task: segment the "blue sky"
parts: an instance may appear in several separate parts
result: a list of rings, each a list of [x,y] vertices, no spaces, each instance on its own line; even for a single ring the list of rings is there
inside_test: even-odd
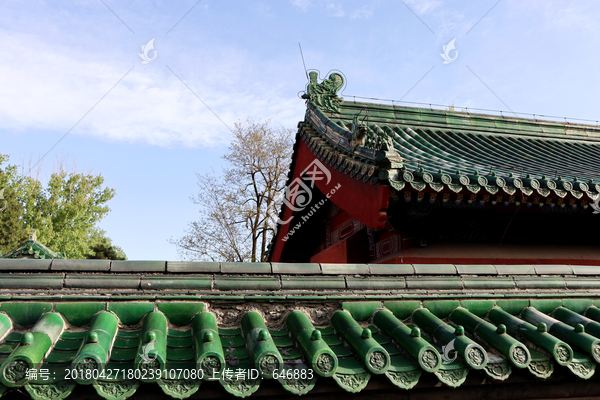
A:
[[[116,196],[109,204],[112,212],[99,224],[130,259],[178,260],[177,251],[167,240],[181,236],[188,222],[198,217],[198,208],[188,198],[196,192],[196,173],[220,169],[231,135],[226,125],[252,117],[292,129],[304,116],[304,103],[296,95],[305,88],[306,78],[298,47],[301,42],[307,68],[326,72],[337,68],[348,78],[343,97],[359,96],[567,117],[600,120],[598,66],[600,3],[589,1],[490,1],[392,0],[330,1],[308,0],[274,1],[195,0],[165,1],[83,0],[69,2],[4,0],[0,14],[0,154],[8,154],[13,165],[36,161],[54,147],[42,161],[41,177],[46,180],[58,158],[77,163],[77,170],[104,175],[106,185],[116,190]],[[442,47],[454,38],[458,55],[453,62],[443,65]],[[154,37],[155,60],[142,65],[141,47]]]

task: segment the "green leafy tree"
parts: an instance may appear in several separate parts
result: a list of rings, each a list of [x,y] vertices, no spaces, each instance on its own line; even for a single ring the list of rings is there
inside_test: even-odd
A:
[[[114,189],[103,187],[104,178],[100,175],[69,172],[61,164],[51,175],[48,183],[44,186],[38,177],[18,175],[15,166],[8,166],[2,169],[1,183],[6,186],[5,197],[10,196],[14,209],[8,218],[15,228],[10,231],[0,231],[0,243],[4,252],[16,247],[15,243],[23,241],[32,229],[36,229],[37,239],[52,250],[65,254],[67,258],[81,259],[92,253],[91,245],[98,243],[96,225],[110,210],[105,204],[115,196]]]
[[[184,236],[171,242],[178,246],[179,255],[184,259],[209,261],[252,262],[265,261],[267,246],[272,237],[273,231],[272,222],[276,220],[281,204],[279,200],[284,189],[293,148],[294,132],[288,129],[271,127],[269,121],[259,122],[249,120],[234,124],[232,141],[226,154],[222,157],[227,163],[220,176],[212,172],[202,174],[197,173],[199,192],[191,201],[201,206],[199,220],[190,223]]]
[[[17,167],[13,166],[8,166],[0,169],[0,211],[0,240],[0,251],[4,254],[15,248],[21,243],[27,239],[29,233],[22,229],[23,224],[22,217],[24,212],[24,208],[17,198],[17,193],[14,187],[15,178],[17,177]],[[6,160],[6,156],[0,155],[0,167]]]
[[[127,260],[126,256],[123,250],[118,246],[113,245],[111,240],[106,235],[105,231],[101,230],[96,230],[90,237],[90,253],[86,255],[86,259],[98,259],[121,260]]]

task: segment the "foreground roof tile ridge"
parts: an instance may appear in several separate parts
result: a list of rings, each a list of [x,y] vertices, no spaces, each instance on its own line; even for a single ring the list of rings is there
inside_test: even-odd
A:
[[[455,387],[463,385],[470,374],[482,374],[492,380],[503,381],[516,373],[520,380],[549,379],[557,366],[566,367],[574,377],[589,379],[600,361],[600,310],[593,299],[560,300],[547,298],[538,300],[509,300],[347,301],[332,307],[309,303],[275,316],[273,306],[248,307],[235,312],[222,304],[129,302],[56,302],[52,303],[4,302],[0,304],[0,392],[22,387],[35,399],[66,398],[79,385],[90,385],[99,396],[108,399],[123,399],[150,385],[157,385],[165,395],[175,398],[186,398],[205,385],[244,398],[273,380],[283,391],[296,395],[308,394],[320,380],[335,382],[340,389],[353,393],[363,391],[372,379],[384,379],[401,389],[412,389],[422,378],[429,383],[428,373],[444,385]],[[186,377],[177,376],[177,370],[186,370]]]

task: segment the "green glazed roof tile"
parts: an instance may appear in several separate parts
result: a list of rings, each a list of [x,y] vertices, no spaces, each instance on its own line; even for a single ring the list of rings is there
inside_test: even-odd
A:
[[[372,275],[414,275],[415,273],[413,266],[410,264],[369,264],[369,268]]]
[[[445,318],[460,305],[460,301],[450,300],[427,300],[423,302],[423,307],[427,309],[432,313],[439,318]]]
[[[582,276],[575,277],[566,277],[564,280],[568,289],[600,289],[600,279],[595,277],[594,278]]]
[[[368,108],[369,120],[366,127],[368,138],[383,134],[390,139],[391,154],[383,160],[402,159],[405,170],[410,173],[418,173],[415,182],[419,188],[422,183],[421,172],[433,174],[441,173],[450,177],[453,184],[458,184],[459,175],[455,171],[462,170],[462,175],[492,171],[500,181],[488,179],[481,191],[494,195],[499,189],[498,182],[503,185],[502,179],[508,179],[512,187],[511,174],[519,170],[523,176],[531,175],[533,180],[547,180],[541,177],[551,171],[562,170],[565,182],[585,182],[591,179],[598,181],[600,170],[591,162],[592,167],[582,170],[580,163],[571,160],[595,160],[600,132],[599,126],[547,121],[541,121],[537,118],[515,118],[504,115],[485,115],[454,111],[417,108],[350,101],[342,101],[334,106],[335,114],[320,101],[314,99],[308,103],[305,121],[301,123],[303,139],[312,144],[316,139],[323,152],[318,154],[321,159],[329,160],[329,154],[353,155],[353,160],[361,164],[376,163],[375,142],[367,140],[358,150],[349,145],[347,139],[351,137],[355,117]],[[544,182],[541,188],[527,178],[523,191],[544,197],[564,197],[562,187],[546,190]],[[566,191],[573,198],[580,199],[582,191],[587,191],[585,184],[580,188],[578,183],[575,188],[568,187]],[[447,192],[453,189],[437,178],[442,189]],[[385,162],[380,162],[384,171],[387,167]],[[308,96],[323,96],[313,93]],[[596,192],[596,188],[592,186],[591,191]]]
[[[386,351],[387,351],[390,356],[392,360],[392,366],[394,363],[393,361],[395,356],[400,354],[400,349],[399,351],[398,347],[391,343],[389,343],[384,345],[383,346]]]
[[[237,335],[235,336],[229,336],[223,337],[222,336],[221,341],[224,347],[241,347],[245,345],[245,342],[241,335]]]
[[[172,273],[216,273],[220,272],[220,267],[219,263],[215,262],[180,262],[168,261],[166,265],[167,272]]]
[[[457,271],[455,266],[451,264],[413,264],[414,270],[417,275],[457,275]]]
[[[536,273],[533,265],[495,265],[499,275],[535,275]]]
[[[462,278],[464,285],[465,289],[514,289],[516,286],[514,279],[510,277],[479,277],[468,276]]]
[[[387,290],[385,291],[401,290],[406,287],[406,283],[403,277],[400,277],[393,279],[386,277],[350,277],[346,277],[346,283],[349,290]]]
[[[212,276],[192,276],[188,275],[186,276],[171,276],[167,277],[159,276],[146,276],[142,278],[140,288],[148,290],[194,290],[211,289],[212,283]]]
[[[323,300],[327,297],[323,294],[320,295],[315,296],[305,295],[288,295],[287,294],[286,299],[291,300],[303,300],[307,301],[312,300]]]
[[[369,274],[368,264],[330,264],[322,263],[321,267],[323,274],[332,275],[344,275],[365,274]]]
[[[239,335],[242,333],[241,332],[240,328],[219,328],[219,335],[224,336],[232,336]]]
[[[498,275],[498,272],[494,266],[495,265],[456,265],[456,268],[459,274],[464,275]]]
[[[497,303],[493,300],[461,300],[460,305],[468,310],[472,313],[481,318],[484,318],[487,314]]]
[[[377,333],[374,333],[372,337],[375,340],[381,345],[383,346],[389,344],[390,342],[390,340],[382,335]]]
[[[278,276],[216,276],[214,282],[214,286],[216,289],[226,291],[231,290],[235,291],[240,290],[276,290],[280,289],[280,282]]]
[[[570,265],[570,267],[575,275],[600,275],[600,266],[584,266]]]
[[[591,306],[594,304],[593,300],[589,299],[572,299],[566,298],[562,300],[562,305],[567,308],[577,313],[582,314]]]
[[[319,264],[315,263],[271,263],[272,268],[272,272],[276,274],[312,274],[316,275],[321,274],[321,268]]]
[[[77,354],[76,350],[72,351],[68,351],[52,350],[44,360],[48,363],[68,363],[72,362],[75,358]]]
[[[273,337],[273,341],[277,347],[281,348],[285,347],[289,347],[294,346],[294,344],[292,340],[288,337],[283,337],[279,336],[281,337]]]
[[[177,348],[167,347],[167,359],[173,361],[179,361],[192,360],[194,356],[190,349],[186,348]]]
[[[156,296],[154,296],[162,301],[173,300],[178,301],[182,301],[191,300],[196,301],[202,299],[202,295],[199,294],[195,295],[165,295],[161,294]]]
[[[115,341],[114,342],[114,347],[117,348],[137,348],[140,342],[140,337],[138,336],[133,338],[116,337]]]
[[[407,289],[414,289],[437,290],[450,290],[448,289],[463,290],[463,283],[461,278],[457,278],[445,277],[441,278],[427,277],[406,277],[406,285]]]
[[[511,120],[505,119],[497,118],[495,119],[496,127],[497,127],[501,129],[512,130],[518,130],[520,129],[519,124],[519,122],[515,120]]]
[[[55,307],[55,311],[61,313],[70,324],[77,326],[82,326],[88,324],[96,313],[105,309],[106,307],[105,303],[97,302],[70,302],[66,303],[57,303]]]
[[[63,285],[63,278],[62,274],[45,274],[41,273],[21,274],[16,274],[0,273],[0,289],[62,289]]]
[[[180,337],[168,336],[167,339],[167,345],[168,347],[179,348],[188,348],[192,346],[192,337],[190,336],[184,337]]]
[[[87,294],[83,295],[79,294],[77,295],[65,295],[61,296],[62,300],[69,301],[106,301],[110,299],[112,297],[108,294],[102,295],[91,295]]]
[[[156,300],[156,296],[152,294],[153,295],[144,295],[118,294],[111,294],[109,300],[112,301],[146,301],[152,301]]]
[[[134,360],[137,355],[137,347],[135,348],[120,348],[114,347],[110,358],[113,361],[121,362],[122,361],[130,361]]]
[[[109,271],[111,260],[84,260],[62,259],[53,259],[50,270],[55,271],[95,271],[102,272]]]
[[[282,329],[274,330],[269,330],[269,334],[270,333],[272,337],[281,337],[279,336],[288,337],[289,335],[289,333],[287,329],[283,328]]]
[[[0,310],[8,314],[14,323],[23,326],[29,326],[35,324],[43,314],[51,311],[53,307],[51,303],[33,302],[5,302],[0,305]]]
[[[519,289],[534,289],[549,288],[564,289],[566,288],[564,280],[559,278],[534,277],[530,278],[516,276],[514,279]]]
[[[381,308],[381,302],[377,301],[359,301],[357,302],[342,302],[342,308],[349,311],[353,318],[357,321],[365,321],[369,319],[375,312],[379,308]]]
[[[573,275],[573,270],[567,265],[537,265],[533,267],[538,275]]]
[[[180,338],[191,337],[192,333],[191,329],[179,329],[169,328],[167,331],[167,335],[170,337],[176,337]]]
[[[71,341],[79,341],[83,339],[86,336],[87,332],[85,331],[65,331],[61,334],[60,339],[62,339]]]
[[[300,359],[301,357],[301,353],[295,348],[290,347],[280,348],[279,350],[284,360],[291,360]]]
[[[108,306],[108,311],[114,312],[118,317],[121,322],[125,325],[135,325],[143,318],[145,314],[154,310],[154,304],[147,302],[110,302]]]
[[[136,275],[107,275],[79,274],[74,274],[68,273],[66,276],[64,286],[67,288],[78,289],[76,288],[95,289],[138,289],[140,285],[140,276]]]
[[[129,339],[134,338],[139,338],[141,334],[141,332],[139,329],[131,330],[119,329],[117,333],[117,338],[125,338]]]
[[[593,361],[591,358],[583,353],[577,351],[573,351],[573,362],[588,363]]]
[[[111,261],[111,272],[166,272],[166,262],[162,261],[124,261],[119,260],[115,261]]]
[[[260,273],[265,274],[271,273],[271,265],[268,263],[241,263],[225,262],[220,264],[221,273],[237,274]]]
[[[471,119],[470,117],[465,115],[457,114],[446,113],[446,120],[449,124],[464,125],[471,125]]]
[[[0,354],[10,354],[14,349],[14,348],[18,346],[18,343],[16,342],[6,342],[8,343],[1,344],[0,347]]]
[[[157,305],[158,310],[164,313],[172,324],[179,326],[183,326],[188,324],[196,314],[204,310],[204,306],[202,303],[192,302],[159,302]]]
[[[487,118],[478,116],[474,114],[471,118],[471,124],[474,126],[488,128],[495,128],[496,126],[495,121],[492,119]]]
[[[391,311],[407,326],[409,336],[417,324],[423,341],[441,347],[444,343],[435,329],[447,329],[452,339],[462,335],[455,332],[457,315],[468,310],[472,318],[461,321],[467,333],[464,338],[475,339],[487,349],[490,360],[496,360],[492,348],[503,343],[496,329],[498,323],[487,320],[490,309],[500,307],[518,318],[525,307],[532,307],[546,316],[561,305],[581,316],[593,304],[599,288],[600,274],[596,276],[567,274],[569,266],[526,266],[526,274],[521,266],[516,266],[518,273],[505,275],[510,265],[496,277],[488,265],[471,269],[467,266],[457,266],[460,277],[450,269],[435,275],[426,274],[427,268],[414,265],[418,276],[407,270],[407,274],[398,273],[390,266],[382,266],[381,274],[375,273],[372,265],[353,265],[322,264],[335,266],[337,272],[326,276],[295,274],[288,276],[243,273],[228,275],[212,272],[183,271],[156,275],[146,274],[100,274],[69,272],[66,276],[81,276],[85,279],[96,276],[117,281],[131,278],[151,282],[183,281],[187,278],[204,277],[218,281],[217,288],[201,293],[213,293],[212,299],[193,297],[162,299],[160,295],[148,296],[148,301],[132,300],[140,297],[140,290],[128,288],[121,292],[108,291],[90,285],[76,297],[63,298],[55,292],[32,291],[28,301],[3,300],[0,304],[0,310],[20,326],[3,328],[6,316],[0,312],[0,337],[7,333],[6,339],[0,342],[0,360],[6,361],[17,348],[22,339],[26,343],[30,336],[22,334],[32,330],[36,341],[48,327],[38,322],[59,312],[65,320],[64,331],[57,331],[42,356],[46,365],[70,366],[80,350],[95,340],[90,331],[90,321],[97,312],[107,310],[116,313],[120,320],[114,339],[107,342],[107,351],[111,356],[108,367],[135,369],[141,341],[151,340],[143,332],[152,314],[164,313],[169,325],[154,331],[166,334],[163,350],[167,368],[195,368],[200,346],[216,339],[224,360],[232,368],[252,368],[256,351],[252,346],[260,345],[261,331],[241,332],[240,321],[252,309],[264,325],[272,342],[288,368],[304,361],[309,369],[310,343],[317,341],[331,349],[340,366],[334,375],[335,382],[349,382],[349,376],[368,374],[361,343],[373,342],[380,345],[392,357],[388,378],[393,380],[393,373],[423,373],[415,358],[398,340],[398,326],[389,331],[372,314],[383,307]],[[332,327],[331,313],[341,309],[349,311],[357,325],[349,328],[359,333],[355,336],[349,335],[336,323],[337,333]],[[304,340],[285,323],[292,310],[301,310],[316,327],[303,327]],[[450,371],[458,371],[465,376],[469,370],[461,360],[444,366],[441,370],[448,382]],[[215,316],[215,325],[208,329],[193,318],[203,310]],[[423,322],[414,311],[423,307],[442,320],[439,324],[432,318]],[[320,281],[343,282],[348,286],[337,289],[316,288]],[[98,292],[109,292],[110,296],[100,301],[89,301]],[[271,282],[283,288],[256,287],[255,282]],[[553,369],[554,357],[536,360]],[[227,288],[232,291],[223,296],[214,295],[226,287],[227,282],[236,282]],[[290,282],[303,282],[295,292],[285,286]],[[391,283],[407,281],[407,287],[396,290]],[[283,300],[290,293],[305,293],[309,295]],[[513,373],[522,381],[525,371],[514,368]],[[474,328],[468,323],[478,322],[477,316],[486,322]],[[250,290],[259,296],[240,294],[239,290]],[[507,332],[516,341],[525,339]],[[529,337],[529,345],[541,346]],[[370,272],[356,276],[357,269]],[[375,300],[364,301],[365,296],[375,296]],[[425,387],[431,377],[421,379]],[[550,333],[539,333],[545,337],[555,337]],[[316,290],[321,290],[322,296],[314,296]],[[574,331],[571,324],[565,328],[569,332]],[[581,364],[590,361],[582,355]],[[96,332],[111,328],[109,324]],[[406,296],[415,300],[399,300]],[[431,321],[439,326],[429,327]],[[218,335],[203,334],[216,331]],[[556,313],[552,317],[564,318]]]
[[[20,341],[22,337],[22,334],[23,333],[14,331],[10,333],[3,339],[7,342],[18,342]]]
[[[539,311],[547,314],[551,312],[562,305],[562,300],[558,299],[547,299],[541,300],[535,299],[531,299],[529,302],[531,307],[533,307]]]
[[[363,373],[367,372],[357,360],[351,357],[346,357],[339,360],[339,365],[338,372],[344,374],[356,374]]]
[[[343,276],[282,276],[281,279],[282,289],[287,290],[301,289],[310,290],[342,289],[346,289],[346,282]]]
[[[331,350],[335,353],[338,358],[349,357],[352,355],[352,354],[349,349],[348,349],[342,345],[330,345]]]
[[[409,317],[413,312],[413,311],[421,306],[421,302],[412,300],[405,300],[403,301],[384,301],[383,303],[385,308],[389,309],[398,319],[403,320]]]
[[[379,333],[379,328],[378,330],[377,326],[371,324],[371,325],[368,326],[369,329],[372,333],[374,335],[378,333]]]
[[[0,259],[0,271],[46,271],[50,270],[50,266],[52,262],[52,259]]]
[[[334,335],[335,333],[335,332],[331,326],[326,326],[328,327],[321,328],[317,328],[322,334],[323,336],[330,335]]]
[[[248,353],[245,347],[233,347],[225,349],[227,358],[230,362],[234,360],[236,361],[241,360],[248,359],[249,357]]]
[[[565,131],[564,127],[560,126],[542,125],[541,128],[544,133],[552,134],[555,135],[559,134],[564,135]]]
[[[343,300],[354,300],[363,299],[366,297],[361,295],[355,294],[350,294],[348,295],[330,295],[326,296],[328,300],[336,300],[334,301]]]

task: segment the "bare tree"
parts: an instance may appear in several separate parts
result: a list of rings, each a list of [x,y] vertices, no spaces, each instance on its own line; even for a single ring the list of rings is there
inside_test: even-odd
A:
[[[273,221],[276,221],[281,203],[279,199],[283,192],[293,148],[294,132],[288,129],[271,127],[269,121],[259,122],[249,120],[234,125],[232,142],[223,158],[228,163],[219,176],[213,172],[202,174],[197,173],[199,192],[191,201],[201,206],[201,220],[190,223],[184,236],[172,242],[177,245],[182,259],[212,261],[249,262],[265,261],[267,246],[273,235]]]

